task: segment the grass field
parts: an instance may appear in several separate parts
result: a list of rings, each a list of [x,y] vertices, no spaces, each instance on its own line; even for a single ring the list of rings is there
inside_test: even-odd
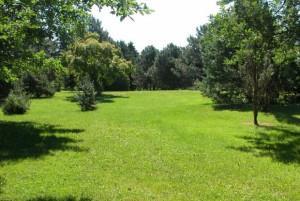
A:
[[[32,99],[30,111],[24,115],[5,116],[0,111],[0,200],[64,201],[87,200],[216,200],[300,200],[300,106],[273,107],[268,114],[259,113],[259,120],[264,126],[256,127],[252,125],[252,112],[246,107],[217,106],[212,104],[211,100],[203,97],[196,91],[159,91],[145,92],[107,92],[101,99],[98,111],[82,112],[73,100],[73,92],[59,92],[51,99]]]

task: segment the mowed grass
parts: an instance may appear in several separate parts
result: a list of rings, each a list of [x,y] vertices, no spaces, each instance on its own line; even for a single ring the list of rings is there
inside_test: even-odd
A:
[[[246,107],[215,106],[210,99],[202,97],[198,91],[144,91],[140,92],[106,92],[98,105],[99,110],[83,113],[73,100],[73,92],[59,92],[51,99],[32,99],[30,111],[24,115],[5,116],[0,112],[0,199],[45,201],[82,200],[264,200],[300,200],[300,106],[273,107],[268,114],[259,113],[259,120],[264,126],[256,127],[252,125],[252,112]]]

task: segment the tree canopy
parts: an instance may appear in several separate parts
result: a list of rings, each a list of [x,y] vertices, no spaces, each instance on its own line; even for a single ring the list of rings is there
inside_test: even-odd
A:
[[[75,70],[81,77],[85,76],[86,74],[90,76],[91,80],[92,80],[96,90],[99,94],[106,87],[111,86],[115,82],[119,80],[123,80],[127,81],[127,85],[129,88],[129,74],[134,72],[133,66],[131,62],[126,60],[121,57],[121,51],[112,44],[108,42],[99,42],[99,35],[92,33],[88,33],[84,38],[76,41],[71,47],[69,51],[64,54],[64,60],[65,62],[71,70]]]
[[[277,97],[281,88],[280,81],[282,78],[282,69],[289,66],[299,58],[299,4],[295,1],[282,1],[278,0],[274,1],[250,0],[233,1],[223,0],[218,2],[221,6],[221,12],[216,15],[211,17],[211,23],[207,25],[207,29],[200,41],[203,51],[204,70],[206,74],[203,85],[203,90],[205,94],[213,98],[219,102],[235,102],[248,101],[253,103],[254,124],[258,124],[257,118],[258,110],[262,108],[266,109],[272,100]]]
[[[0,78],[8,81],[16,79],[18,69],[15,64],[22,60],[30,60],[33,54],[42,50],[49,50],[48,46],[55,47],[50,54],[58,56],[61,50],[66,50],[68,45],[74,42],[75,38],[83,37],[86,31],[89,20],[89,12],[93,5],[97,5],[100,9],[108,5],[112,10],[112,14],[119,16],[121,20],[131,16],[135,13],[148,14],[152,12],[145,3],[139,3],[135,0],[126,0],[122,1],[112,0],[72,0],[68,1],[60,0],[6,0],[0,2],[0,67]]]

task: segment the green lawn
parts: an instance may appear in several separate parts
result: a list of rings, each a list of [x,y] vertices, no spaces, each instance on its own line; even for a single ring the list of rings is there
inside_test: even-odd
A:
[[[202,97],[198,91],[158,91],[152,92],[145,91],[141,92],[107,92],[101,99],[98,110],[89,112],[81,112],[76,103],[72,101],[73,92],[58,92],[53,99],[32,99],[30,111],[24,115],[5,116],[0,111],[0,199],[45,201],[82,200],[261,200],[300,200],[300,106],[273,107],[270,114],[259,114],[259,121],[265,125],[258,128],[252,125],[252,112],[246,107],[228,107],[214,106],[210,99]]]

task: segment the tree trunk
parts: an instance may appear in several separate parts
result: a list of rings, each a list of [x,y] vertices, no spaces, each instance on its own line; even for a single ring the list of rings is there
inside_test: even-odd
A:
[[[258,105],[259,107],[258,102],[258,81],[256,78],[255,80],[253,92],[253,111],[254,121],[254,125],[258,126],[258,120],[257,122],[258,112]]]
[[[257,105],[254,104],[253,107],[254,122],[254,125],[258,126],[258,120],[257,122],[258,113],[258,109]]]

